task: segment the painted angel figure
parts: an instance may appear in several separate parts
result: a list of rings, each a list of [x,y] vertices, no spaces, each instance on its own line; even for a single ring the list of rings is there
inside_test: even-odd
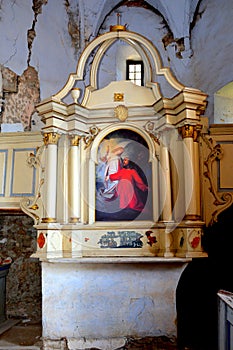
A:
[[[119,146],[112,150],[112,151],[109,155],[105,156],[106,158],[106,164],[104,174],[104,180],[105,178],[104,184],[104,188],[100,188],[100,194],[104,199],[109,200],[113,200],[116,196],[116,187],[118,183],[118,180],[112,181],[109,180],[108,176],[115,173],[121,169],[123,164],[122,163],[121,155],[124,151],[124,148]]]

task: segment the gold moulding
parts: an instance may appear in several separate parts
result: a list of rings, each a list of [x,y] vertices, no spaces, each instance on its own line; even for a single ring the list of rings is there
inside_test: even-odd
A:
[[[120,24],[116,25],[110,26],[110,31],[115,31],[113,32],[118,31],[126,31],[126,26],[124,25],[118,25]]]
[[[75,223],[79,222],[79,218],[77,217],[70,217],[70,223]]]
[[[47,218],[42,218],[42,223],[55,223],[56,222],[56,218],[45,217]]]
[[[184,220],[196,221],[201,219],[200,215],[192,214],[187,214],[186,216],[185,214]]]

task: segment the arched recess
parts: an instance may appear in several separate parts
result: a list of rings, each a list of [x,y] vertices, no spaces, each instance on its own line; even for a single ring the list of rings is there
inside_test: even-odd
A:
[[[193,20],[196,11],[201,0],[193,0],[185,1],[179,8],[179,12],[171,11],[169,1],[166,5],[166,1],[156,0],[147,0],[146,2],[151,8],[151,10],[160,14],[165,24],[169,30],[173,35],[174,39],[178,39],[183,38],[190,39],[190,26]],[[96,37],[99,33],[101,27],[106,17],[110,15],[112,11],[113,11],[125,4],[125,1],[108,0],[104,0],[102,3],[101,9],[98,16],[95,21],[93,33],[93,37]],[[187,50],[190,47],[186,47]],[[133,6],[137,6],[136,4]],[[140,7],[140,3],[138,6]]]
[[[159,214],[159,209],[158,196],[156,196],[156,185],[159,181],[158,166],[158,160],[156,157],[156,148],[155,144],[151,138],[148,133],[138,126],[128,123],[120,123],[114,126],[112,125],[107,127],[98,134],[93,142],[90,152],[89,169],[89,224],[93,224],[96,220],[95,221],[96,197],[96,167],[99,161],[98,156],[98,152],[99,146],[106,136],[115,132],[127,131],[131,131],[136,134],[140,136],[145,142],[146,146],[148,149],[148,164],[150,164],[151,174],[151,179],[153,178],[153,184],[151,180],[152,189],[150,197],[153,198],[152,207],[152,213],[151,220],[154,222],[158,220]]]
[[[111,14],[112,10],[113,11],[124,4],[124,1],[120,0],[103,0],[101,9],[99,12],[99,16],[97,17],[95,22],[94,27],[93,37],[97,36],[99,33],[101,27],[106,17]],[[155,11],[161,13],[161,17],[163,18],[165,22],[168,22],[168,27],[170,26],[169,21],[169,16],[164,6],[163,5],[162,1],[158,0],[153,0],[151,1],[147,1],[147,3],[153,8],[151,9]]]

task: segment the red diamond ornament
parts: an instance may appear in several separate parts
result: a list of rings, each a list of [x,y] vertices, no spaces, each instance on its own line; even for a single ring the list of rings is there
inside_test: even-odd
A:
[[[38,237],[37,240],[38,245],[41,250],[45,244],[45,238],[43,233],[41,232]]]

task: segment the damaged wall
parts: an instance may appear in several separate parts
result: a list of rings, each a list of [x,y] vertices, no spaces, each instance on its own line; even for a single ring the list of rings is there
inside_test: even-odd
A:
[[[40,96],[38,75],[36,70],[32,67],[29,66],[23,73],[20,77],[10,70],[8,68],[2,67],[3,87],[4,108],[2,112],[1,123],[22,123],[23,129],[25,131],[31,130],[31,118],[35,110],[35,106],[39,101],[39,96]]]
[[[3,71],[9,68],[22,82],[25,71],[34,69],[35,85],[39,84],[39,96],[37,96],[36,87],[31,96],[27,89],[28,97],[33,104],[59,91],[64,85],[69,74],[76,70],[77,62],[80,55],[87,43],[100,33],[109,30],[109,25],[116,23],[117,19],[116,13],[120,11],[122,24],[126,23],[129,30],[141,33],[151,40],[159,49],[164,65],[171,67],[175,75],[184,85],[195,87],[202,90],[210,96],[206,114],[213,120],[213,94],[233,79],[230,64],[230,59],[233,53],[232,32],[232,21],[233,9],[228,0],[224,0],[221,4],[216,0],[199,0],[180,1],[178,6],[173,6],[169,0],[161,1],[141,1],[91,0],[85,1],[69,0],[56,0],[56,8],[52,0],[20,0],[12,1],[2,0],[0,10],[0,40],[3,48],[0,52],[0,63]],[[19,94],[13,97],[8,96],[18,92],[10,91],[4,103],[5,116],[2,122],[14,123],[22,119],[23,128],[29,131],[34,108],[24,100],[21,113],[16,113],[16,108],[12,109],[12,103],[17,102],[18,98],[22,100]],[[109,69],[103,72],[104,77],[110,72],[115,76],[113,68],[110,64]],[[38,130],[42,125],[38,123]],[[112,63],[111,56],[108,61]],[[9,101],[11,107],[7,107]]]
[[[27,216],[0,215],[0,257],[5,258],[9,256],[12,260],[12,262],[7,279],[7,286],[6,305],[8,317],[19,318],[24,318],[39,319],[41,316],[41,275],[40,264],[37,259],[30,258],[36,247],[36,231],[33,227],[33,220]]]
[[[180,0],[178,6],[169,0],[128,1],[104,0],[4,0],[0,2],[0,79],[2,77],[2,88],[0,82],[0,124],[21,124],[23,130],[40,130],[43,125],[35,111],[35,104],[59,91],[64,85],[70,73],[75,72],[79,56],[87,44],[98,34],[109,30],[109,26],[117,22],[117,12],[121,12],[121,21],[128,29],[143,34],[159,48],[164,66],[170,66],[178,80],[185,85],[200,89],[209,95],[206,113],[213,123],[213,96],[221,87],[233,80],[231,59],[233,55],[232,23],[233,7],[229,0],[190,0]],[[13,315],[13,310],[17,310],[19,316],[39,314],[40,304],[40,272],[39,263],[29,258],[34,249],[35,237],[30,218],[10,216],[1,216],[0,240],[6,238],[7,242],[1,245],[2,254],[11,256],[14,261],[8,277],[8,312]],[[116,52],[111,49],[106,57],[107,68],[101,70],[100,84],[106,84],[108,74],[113,78],[121,76],[114,68],[119,69],[126,55],[121,51],[115,61]],[[14,285],[15,277],[17,281],[18,293]],[[88,84],[88,74],[85,82]]]

